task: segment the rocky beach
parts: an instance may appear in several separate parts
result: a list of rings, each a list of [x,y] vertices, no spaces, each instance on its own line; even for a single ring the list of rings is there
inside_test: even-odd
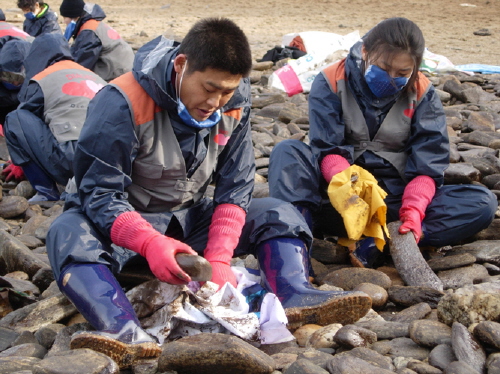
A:
[[[225,334],[202,334],[164,343],[162,355],[158,361],[140,363],[125,372],[142,373],[211,373],[215,371],[226,373],[391,373],[500,373],[500,218],[496,218],[490,226],[459,246],[423,249],[423,259],[442,284],[442,289],[414,281],[408,284],[398,272],[397,263],[388,257],[384,266],[373,269],[352,268],[347,250],[330,240],[315,239],[312,255],[317,286],[361,291],[371,296],[374,309],[355,324],[326,326],[306,325],[294,331],[295,340],[282,344],[259,345]],[[87,350],[69,350],[69,338],[73,332],[91,328],[57,289],[48,263],[44,241],[50,223],[62,212],[62,203],[28,204],[27,199],[35,193],[27,181],[4,184],[0,213],[0,373],[119,373],[117,365],[106,356]],[[445,173],[446,184],[482,183],[500,197],[500,132],[500,75],[469,75],[462,73],[429,76],[441,96],[446,112],[451,145],[452,163]],[[307,94],[289,97],[283,92],[266,87],[269,76],[284,60],[274,65],[269,62],[255,63],[251,77],[253,89],[252,128],[257,168],[254,197],[268,197],[267,168],[272,147],[284,139],[293,138],[308,142]],[[123,280],[138,284],[149,279],[146,273],[142,279],[134,274]],[[250,257],[233,261],[255,269],[255,260]],[[0,156],[6,158],[6,146],[2,144]]]
[[[354,324],[305,325],[293,331],[294,340],[277,344],[263,344],[220,333],[194,335],[164,342],[160,359],[143,361],[121,371],[115,362],[105,355],[86,349],[69,350],[69,341],[73,332],[92,329],[55,285],[46,252],[45,238],[51,223],[63,210],[63,202],[31,204],[26,201],[35,193],[28,182],[2,183],[0,207],[0,373],[35,374],[111,373],[172,374],[196,373],[301,374],[390,374],[500,374],[500,209],[490,226],[459,245],[437,248],[421,248],[421,256],[412,260],[424,265],[433,281],[427,283],[398,272],[402,267],[399,258],[387,256],[383,265],[374,269],[352,268],[347,249],[336,244],[332,238],[315,238],[312,251],[315,285],[321,288],[364,291],[372,298],[372,311]],[[382,18],[398,15],[405,16],[420,24],[432,51],[446,56],[457,64],[475,63],[500,65],[500,1],[493,0],[464,5],[460,2],[428,1],[406,4],[404,9],[396,11],[397,4],[389,1],[376,1],[366,5],[362,1],[280,2],[249,4],[235,2],[210,5],[197,1],[186,4],[175,1],[163,4],[148,1],[138,4],[127,1],[99,3],[108,14],[113,26],[136,48],[159,34],[180,38],[200,16],[223,15],[235,19],[250,36],[255,61],[251,76],[252,90],[252,134],[257,168],[253,197],[268,197],[267,171],[271,149],[282,140],[292,138],[307,142],[309,129],[307,92],[289,97],[283,92],[268,85],[272,73],[285,64],[286,59],[275,63],[258,61],[266,51],[280,43],[282,35],[311,29],[346,34],[356,29],[362,34]],[[461,72],[427,74],[440,96],[446,114],[451,151],[451,163],[445,174],[445,184],[483,184],[500,198],[500,74],[468,74]],[[151,281],[150,273],[125,273],[120,279],[132,298],[134,288]],[[23,22],[13,3],[0,0],[8,21]],[[133,304],[144,323],[160,306],[146,308],[134,299]],[[256,259],[249,257],[234,259],[234,264],[256,269]],[[0,137],[0,159],[8,160],[5,138]],[[488,30],[489,35],[475,35],[480,28]],[[51,4],[57,10],[59,2]]]

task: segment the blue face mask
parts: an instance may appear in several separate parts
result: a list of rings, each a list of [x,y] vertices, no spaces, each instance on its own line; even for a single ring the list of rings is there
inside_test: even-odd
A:
[[[182,83],[184,72],[187,66],[187,62],[186,61],[179,83],[179,89],[177,95],[178,114],[184,124],[197,129],[208,128],[215,126],[219,122],[221,118],[220,110],[215,111],[209,118],[200,122],[193,118],[185,106],[180,99],[180,90]]]
[[[220,121],[221,117],[220,110],[215,111],[209,118],[200,122],[193,118],[190,114],[185,106],[179,97],[177,102],[178,106],[178,114],[179,116],[185,124],[194,128],[200,129],[213,127],[215,125]]]
[[[25,13],[25,18],[29,20],[34,20],[36,18],[36,14],[32,12],[27,12],[29,13]]]
[[[8,90],[13,91],[19,91],[21,87],[21,85],[14,85],[14,84],[2,81],[2,85]]]
[[[409,78],[405,77],[399,77],[393,78],[384,70],[376,65],[369,65],[365,73],[365,79],[369,87],[373,94],[379,98],[382,98],[394,95],[400,91],[405,87],[409,80]]]
[[[76,26],[76,23],[73,19],[67,26],[64,35],[64,37],[69,41],[73,34],[75,30]]]

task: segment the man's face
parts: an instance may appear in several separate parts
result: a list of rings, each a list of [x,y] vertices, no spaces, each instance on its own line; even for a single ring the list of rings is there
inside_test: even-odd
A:
[[[212,114],[223,106],[230,100],[238,86],[242,77],[241,75],[234,75],[228,72],[207,68],[204,72],[196,71],[191,73],[187,73],[185,56],[179,54],[174,61],[174,67],[177,74],[176,82],[177,92],[180,88],[180,98],[190,114],[194,119],[201,122],[209,118]]]

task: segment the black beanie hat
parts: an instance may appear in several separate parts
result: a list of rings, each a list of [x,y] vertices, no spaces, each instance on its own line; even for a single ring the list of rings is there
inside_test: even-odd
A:
[[[62,17],[76,18],[80,17],[82,15],[85,4],[83,0],[63,0],[60,6],[60,13]]]

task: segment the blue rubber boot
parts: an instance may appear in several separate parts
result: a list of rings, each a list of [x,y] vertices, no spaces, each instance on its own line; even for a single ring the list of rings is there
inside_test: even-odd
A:
[[[383,263],[384,256],[383,252],[379,250],[376,246],[375,241],[373,237],[367,237],[356,242],[353,246],[349,246],[350,256],[351,261],[352,265],[356,267],[367,268],[374,268]]]
[[[312,233],[313,231],[313,218],[311,209],[303,205],[297,204],[293,205],[295,206],[303,217],[307,224]]]
[[[293,206],[295,206],[303,217],[312,233],[313,233],[313,217],[311,209],[303,205],[297,204]],[[308,251],[309,267],[309,275],[315,278],[315,274],[312,266],[311,259],[311,251]]]
[[[26,177],[32,186],[37,192],[36,195],[29,199],[30,202],[45,201],[56,201],[60,200],[60,194],[56,184],[51,177],[46,174],[35,162],[31,161],[21,166]]]
[[[58,285],[62,292],[66,295],[85,318],[97,331],[89,331],[79,332],[73,335],[71,341],[71,349],[88,348],[105,354],[112,358],[122,369],[131,365],[138,359],[157,357],[162,352],[158,343],[141,328],[136,314],[130,302],[116,279],[106,265],[84,263],[70,265],[64,268],[58,281]]]
[[[334,323],[348,324],[353,323],[365,315],[371,309],[371,300],[369,296],[362,292],[330,291],[317,290],[309,281],[308,264],[308,254],[305,244],[299,239],[282,237],[265,241],[258,246],[257,253],[261,271],[262,284],[266,290],[275,294],[281,302],[288,319],[288,328],[293,330],[305,324],[316,324],[324,326]]]

